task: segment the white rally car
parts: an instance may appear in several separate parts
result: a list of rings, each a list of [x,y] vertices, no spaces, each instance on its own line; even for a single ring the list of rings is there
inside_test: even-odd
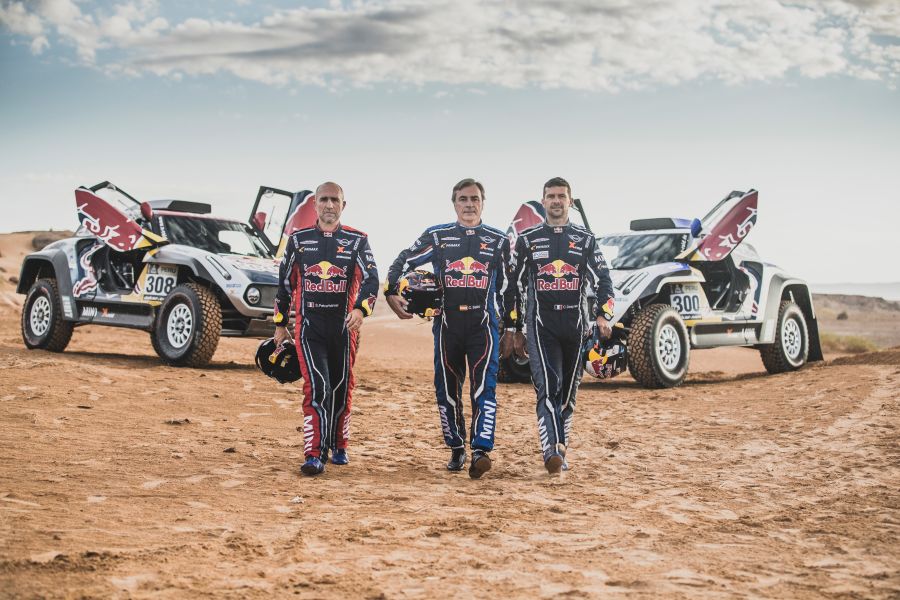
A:
[[[731,192],[702,219],[645,219],[632,221],[629,232],[597,236],[608,265],[615,292],[612,351],[626,357],[628,370],[641,385],[652,388],[671,387],[681,384],[688,371],[691,350],[727,346],[757,347],[768,372],[777,373],[799,369],[809,361],[823,360],[812,294],[806,282],[763,260],[745,239],[757,220],[758,191]],[[606,379],[622,371],[606,358],[586,355],[587,373]],[[506,380],[527,380],[528,363],[512,358],[500,367]],[[511,238],[534,219],[527,219],[510,227]],[[535,213],[543,213],[539,202],[525,204]],[[580,202],[575,205],[586,224]],[[519,218],[526,212],[520,209]]]

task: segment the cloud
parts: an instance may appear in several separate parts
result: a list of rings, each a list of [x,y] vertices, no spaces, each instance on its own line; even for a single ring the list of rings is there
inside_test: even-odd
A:
[[[694,81],[721,81],[731,85],[796,77],[815,78],[838,75],[883,81],[893,87],[900,72],[900,13],[894,0],[682,0],[676,3],[657,0],[459,0],[451,1],[395,0],[331,2],[326,7],[277,10],[250,22],[195,18],[169,23],[154,0],[126,2],[85,14],[72,0],[38,0],[29,3],[0,1],[0,22],[13,34],[30,39],[33,53],[47,51],[52,30],[54,43],[72,45],[81,61],[115,73],[148,74],[177,78],[227,72],[244,79],[275,85],[304,84],[336,88],[378,85],[421,85],[529,87],[606,91],[676,85]]]

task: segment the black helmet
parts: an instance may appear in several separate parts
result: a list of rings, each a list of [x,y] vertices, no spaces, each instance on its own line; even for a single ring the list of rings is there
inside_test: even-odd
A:
[[[257,367],[266,375],[276,380],[281,384],[296,381],[301,378],[300,366],[296,347],[292,341],[287,341],[279,345],[274,338],[269,338],[259,345],[255,358]]]
[[[398,292],[407,302],[407,312],[429,319],[440,315],[442,299],[442,288],[432,272],[421,270],[415,270],[402,276],[398,284]]]
[[[593,376],[602,379],[612,378],[626,370],[628,361],[627,348],[623,340],[618,340],[611,338],[607,340],[600,340],[597,325],[594,323],[592,336],[587,339],[584,348],[585,369]]]

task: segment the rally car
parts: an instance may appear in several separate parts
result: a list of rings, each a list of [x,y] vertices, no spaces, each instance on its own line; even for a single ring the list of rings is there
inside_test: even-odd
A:
[[[20,325],[25,346],[59,352],[65,349],[76,326],[92,324],[148,330],[154,350],[169,365],[199,367],[210,362],[221,336],[269,337],[273,330],[273,303],[278,281],[278,260],[290,233],[315,222],[312,191],[289,192],[269,187],[260,187],[248,222],[211,216],[210,204],[178,200],[139,201],[107,181],[91,187],[79,187],[75,192],[77,214],[80,224],[75,236],[52,243],[23,260],[17,291],[26,295]]]
[[[589,344],[584,355],[587,373],[603,379],[614,377],[626,367],[638,383],[649,388],[673,387],[682,383],[688,371],[691,350],[727,346],[756,347],[769,374],[799,369],[809,361],[823,360],[812,294],[806,282],[761,259],[753,247],[744,241],[757,220],[758,191],[732,191],[701,219],[654,218],[632,221],[628,232],[598,236],[598,242],[609,265],[615,291],[612,339],[592,351]],[[543,205],[534,201],[522,205],[508,232],[513,243],[518,233],[544,219]],[[527,359],[512,357],[501,362],[501,381],[527,381],[530,377]],[[576,202],[574,215],[588,225],[580,202]]]

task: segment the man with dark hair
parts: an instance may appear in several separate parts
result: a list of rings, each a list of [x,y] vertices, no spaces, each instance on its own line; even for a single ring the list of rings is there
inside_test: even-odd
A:
[[[474,179],[465,179],[454,185],[451,198],[457,217],[457,222],[430,227],[408,248],[402,251],[390,268],[384,291],[387,303],[402,320],[412,318],[405,301],[398,293],[398,283],[402,275],[413,269],[431,262],[436,278],[444,288],[442,310],[433,323],[435,377],[434,382],[444,440],[452,451],[447,470],[461,472],[466,462],[466,422],[463,409],[462,390],[468,361],[472,418],[468,441],[473,452],[469,476],[477,480],[492,467],[489,452],[493,449],[497,410],[495,390],[498,367],[499,322],[505,306],[514,299],[508,285],[509,241],[504,232],[481,223],[485,188]]]
[[[287,326],[292,303],[296,311],[294,335],[303,379],[304,447],[305,461],[300,471],[308,476],[324,472],[330,448],[333,452],[330,460],[336,465],[348,464],[347,448],[349,441],[351,398],[354,382],[353,370],[362,320],[373,312],[378,286],[378,274],[366,234],[340,223],[340,216],[346,204],[341,187],[332,182],[325,182],[316,189],[315,208],[318,217],[315,226],[295,231],[289,238],[279,271],[279,286],[275,301],[275,341],[281,343],[292,338]]]
[[[608,268],[593,234],[585,228],[569,223],[568,213],[572,203],[570,184],[557,176],[544,185],[542,203],[546,211],[546,221],[522,232],[517,239],[512,265],[517,319],[514,333],[507,330],[501,343],[504,355],[514,351],[522,355],[522,291],[526,295],[524,320],[527,324],[527,346],[532,378],[536,390],[538,427],[545,468],[552,474],[568,468],[565,457],[582,370],[582,344],[594,321],[603,340],[611,335],[610,321],[613,316],[614,294]],[[594,305],[589,307],[587,298],[588,284],[592,285],[596,298]]]

